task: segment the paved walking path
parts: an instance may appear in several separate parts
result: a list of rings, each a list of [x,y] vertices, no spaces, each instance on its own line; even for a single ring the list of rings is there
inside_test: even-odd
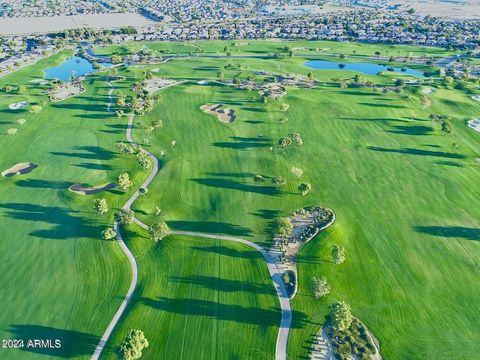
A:
[[[292,313],[288,294],[282,280],[282,274],[270,255],[263,247],[248,240],[234,237],[197,232],[181,231],[173,231],[172,234],[199,237],[241,243],[251,247],[260,252],[265,260],[280,302],[282,316],[278,336],[277,335],[275,360],[287,360],[287,344],[292,318]],[[132,277],[129,289],[123,301],[103,335],[92,356],[91,360],[97,360],[102,352],[108,340],[130,301],[138,281],[138,269],[137,264],[133,255],[124,242],[121,235],[119,224],[115,221],[114,226],[117,236],[117,240],[123,251],[126,255],[130,263],[132,271]],[[146,188],[153,180],[159,170],[159,161],[154,155],[146,151],[153,164],[151,172],[140,188]],[[127,126],[126,135],[127,141],[133,145],[137,145],[132,136],[132,132],[135,115],[131,113]],[[138,189],[128,200],[123,207],[123,209],[130,209],[132,204],[141,194]],[[142,228],[147,229],[148,226],[136,218],[132,220]],[[111,90],[113,93],[113,86]]]

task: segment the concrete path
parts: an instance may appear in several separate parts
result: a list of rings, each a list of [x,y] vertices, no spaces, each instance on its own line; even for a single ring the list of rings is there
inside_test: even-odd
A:
[[[172,234],[177,235],[182,235],[236,242],[249,246],[260,252],[265,260],[280,302],[281,312],[281,321],[276,343],[276,347],[275,360],[287,360],[287,344],[292,318],[292,313],[288,294],[282,280],[282,274],[270,255],[264,248],[250,241],[243,239],[234,237],[197,232],[181,231],[173,231]],[[91,360],[97,360],[102,352],[108,340],[130,301],[132,297],[138,281],[138,268],[134,256],[125,244],[122,238],[119,225],[116,221],[114,225],[117,235],[117,240],[123,251],[126,255],[130,263],[132,271],[132,277],[129,289],[123,301],[103,335],[92,356]],[[147,188],[159,171],[159,161],[154,155],[146,151],[153,164],[150,174],[141,186],[141,188]],[[132,136],[132,132],[135,115],[131,114],[127,125],[126,136],[128,142],[133,145],[137,145]],[[132,204],[141,194],[138,189],[128,200],[123,207],[123,209],[130,209]],[[148,229],[148,226],[136,218],[132,220],[142,228]]]
[[[132,276],[129,288],[125,297],[120,306],[103,335],[92,356],[91,360],[97,360],[102,352],[108,340],[130,301],[138,281],[138,269],[137,264],[133,255],[124,242],[121,233],[119,224],[115,221],[114,226],[117,235],[116,236],[118,242],[122,250],[129,260],[132,271]],[[147,155],[152,161],[152,170],[147,178],[141,186],[143,188],[147,188],[158,172],[159,168],[159,164],[157,159],[152,154],[147,151]],[[132,144],[136,145],[132,137],[132,131],[134,119],[134,113],[129,118],[126,135],[128,141]],[[123,209],[130,209],[134,201],[140,196],[140,192],[137,190],[128,200],[123,207]],[[142,227],[146,227],[146,225],[142,223]],[[140,222],[136,219],[135,219],[137,223]]]

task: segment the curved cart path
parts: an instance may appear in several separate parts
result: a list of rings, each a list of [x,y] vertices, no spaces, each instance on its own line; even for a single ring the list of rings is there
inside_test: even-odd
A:
[[[277,360],[286,360],[287,356],[287,344],[292,318],[292,313],[289,298],[285,287],[282,280],[281,272],[268,252],[262,247],[250,241],[243,239],[234,237],[197,232],[181,231],[173,231],[171,234],[192,236],[241,243],[251,247],[260,252],[265,260],[280,302],[282,316],[278,336],[277,335],[275,358]],[[133,255],[124,242],[121,235],[119,224],[115,221],[114,226],[118,243],[130,262],[132,273],[132,277],[129,289],[125,297],[98,344],[91,359],[96,360],[99,358],[108,340],[119,321],[130,301],[132,297],[138,281],[138,269],[136,261]],[[141,186],[141,188],[147,188],[159,171],[159,163],[157,158],[150,152],[146,151],[153,164],[150,174]],[[132,136],[132,131],[135,114],[131,114],[127,126],[126,135],[127,141],[133,145],[137,145]],[[138,189],[128,200],[123,207],[123,209],[130,209],[134,201],[141,195]],[[149,227],[135,217],[134,222],[146,230]]]

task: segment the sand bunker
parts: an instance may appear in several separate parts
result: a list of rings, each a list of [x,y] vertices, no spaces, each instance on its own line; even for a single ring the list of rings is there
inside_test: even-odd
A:
[[[84,186],[80,184],[75,184],[69,187],[69,190],[75,193],[82,195],[92,195],[97,193],[115,188],[117,185],[114,183],[107,183],[107,184],[90,187],[88,186]]]
[[[21,101],[23,102],[14,103],[10,104],[9,107],[10,110],[18,110],[23,108],[27,106],[30,103],[27,101]]]
[[[46,85],[50,83],[44,79],[38,78],[37,79],[33,79],[29,81],[31,83],[43,85]]]
[[[178,81],[159,77],[154,77],[154,78],[146,80],[145,83],[144,90],[150,93],[152,93],[164,88],[174,85],[178,83]]]
[[[478,119],[475,119],[468,121],[468,126],[474,130],[478,132],[480,132],[480,120]]]
[[[480,101],[480,95],[475,95],[477,96],[472,96],[472,99],[476,101]]]
[[[81,82],[73,82],[71,83],[66,83],[59,87],[53,90],[49,90],[46,92],[52,102],[56,102],[64,100],[79,94],[86,90]]]
[[[433,93],[434,92],[432,88],[424,88],[423,90],[422,88],[422,93],[426,95],[429,95]]]
[[[30,172],[34,169],[38,167],[38,165],[31,163],[18,163],[12,167],[2,172],[2,176],[6,177],[10,177],[16,175],[20,175],[25,174]]]
[[[234,110],[230,109],[222,109],[223,105],[221,104],[215,104],[211,105],[204,105],[200,107],[201,110],[208,114],[215,115],[217,116],[218,120],[224,123],[233,123],[235,119]]]
[[[200,80],[202,81],[198,81],[197,84],[202,85],[207,85],[210,83],[206,80]]]

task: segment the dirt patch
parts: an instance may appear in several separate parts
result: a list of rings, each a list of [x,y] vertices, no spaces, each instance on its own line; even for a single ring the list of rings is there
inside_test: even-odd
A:
[[[474,119],[469,121],[468,122],[468,126],[472,129],[478,132],[480,132],[480,119]]]
[[[69,98],[79,94],[86,90],[81,82],[73,82],[71,83],[66,83],[62,85],[55,89],[49,90],[45,93],[50,97],[48,98],[53,102],[58,102]]]
[[[203,111],[208,114],[215,115],[217,116],[218,120],[224,123],[233,123],[236,117],[233,109],[224,109],[222,104],[215,104],[211,105],[203,105],[199,108]]]
[[[148,79],[145,81],[144,90],[150,93],[153,93],[161,89],[172,86],[178,83],[178,81],[170,79],[158,77],[155,77],[151,79]]]
[[[20,175],[28,173],[38,167],[38,165],[31,163],[18,163],[12,167],[2,172],[2,176],[6,177],[10,177],[16,175]]]
[[[75,184],[69,187],[69,190],[75,193],[82,195],[91,195],[108,190],[115,188],[117,185],[114,183],[107,183],[107,184],[90,187],[88,186],[84,186],[80,184]]]
[[[27,106],[30,103],[27,101],[21,101],[23,102],[14,103],[10,104],[9,107],[10,110],[19,110]]]

